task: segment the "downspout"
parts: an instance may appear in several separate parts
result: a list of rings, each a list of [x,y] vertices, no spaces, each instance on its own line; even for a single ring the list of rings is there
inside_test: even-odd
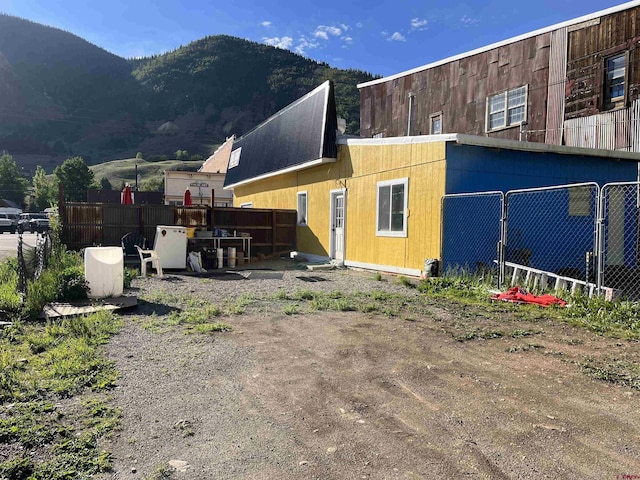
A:
[[[409,104],[408,107],[408,113],[407,132],[407,136],[411,136],[411,131],[412,123],[411,125],[413,107],[415,95],[413,92],[409,92],[408,95]]]

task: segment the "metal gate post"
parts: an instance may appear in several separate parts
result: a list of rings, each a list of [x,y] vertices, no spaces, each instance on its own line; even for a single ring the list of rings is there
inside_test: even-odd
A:
[[[505,256],[506,244],[507,222],[507,196],[503,192],[501,195],[501,208],[500,231],[500,240],[498,244],[498,269],[499,273],[498,278],[498,287],[499,289],[503,288],[505,273]]]

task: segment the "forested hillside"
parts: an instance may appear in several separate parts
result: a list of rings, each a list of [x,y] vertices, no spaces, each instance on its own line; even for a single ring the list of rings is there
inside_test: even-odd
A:
[[[375,78],[367,72],[336,69],[285,50],[229,36],[209,36],[165,54],[143,59],[122,59],[70,33],[11,16],[0,15],[0,98],[7,99],[0,103],[0,151],[7,150],[23,167],[32,168],[29,162],[42,164],[48,171],[72,154],[82,156],[91,164],[131,156],[140,151],[147,157],[163,155],[171,157],[176,150],[187,150],[192,154],[207,156],[231,134],[241,135],[275,112],[329,79],[334,80],[338,114],[347,120],[347,133],[359,133],[359,93],[355,84]]]

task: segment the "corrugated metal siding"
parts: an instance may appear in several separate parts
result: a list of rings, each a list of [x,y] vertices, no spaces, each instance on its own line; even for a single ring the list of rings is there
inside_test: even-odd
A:
[[[631,132],[637,129],[636,121],[632,127],[632,112],[638,109],[638,101],[634,101],[634,107],[578,118],[570,119],[565,121],[565,144],[569,146],[578,147],[593,148],[630,151],[639,143],[630,137]]]
[[[547,99],[547,120],[545,142],[549,144],[562,145],[562,140],[565,99],[565,85],[567,61],[567,27],[551,32],[551,44],[549,64],[548,96]]]

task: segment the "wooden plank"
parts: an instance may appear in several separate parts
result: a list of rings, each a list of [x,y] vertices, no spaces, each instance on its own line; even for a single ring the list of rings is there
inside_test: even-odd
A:
[[[106,310],[113,311],[137,307],[137,297],[126,296],[118,297],[102,299],[90,299],[69,303],[51,303],[46,305],[40,315],[40,318],[51,319],[75,316],[84,315]]]

